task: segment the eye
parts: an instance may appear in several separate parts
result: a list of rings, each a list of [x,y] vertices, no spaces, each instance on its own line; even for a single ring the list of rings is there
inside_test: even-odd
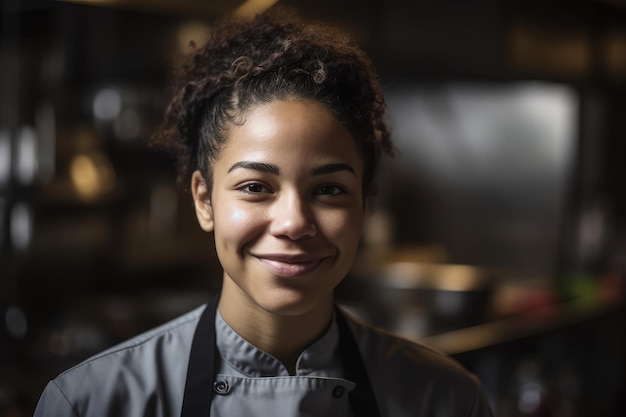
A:
[[[315,191],[316,196],[317,195],[328,195],[333,196],[343,194],[347,193],[346,192],[342,187],[335,185],[325,185],[320,187]]]
[[[247,183],[238,188],[239,191],[250,194],[269,193],[272,191],[267,187],[260,183]]]

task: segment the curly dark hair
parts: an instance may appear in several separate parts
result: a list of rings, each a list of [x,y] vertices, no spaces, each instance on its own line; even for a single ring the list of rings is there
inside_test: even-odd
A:
[[[177,160],[179,185],[188,189],[192,172],[199,169],[210,187],[212,183],[212,165],[227,137],[229,126],[235,123],[242,123],[246,110],[255,105],[293,97],[315,100],[327,107],[351,133],[360,149],[364,162],[363,195],[370,195],[378,161],[383,153],[391,153],[393,148],[387,123],[387,110],[375,69],[366,54],[346,37],[325,26],[304,22],[289,11],[275,9],[258,15],[250,20],[224,20],[214,28],[207,43],[193,52],[187,61],[177,71],[174,78],[172,99],[166,111],[164,123],[153,139],[154,143],[164,147],[174,155]]]

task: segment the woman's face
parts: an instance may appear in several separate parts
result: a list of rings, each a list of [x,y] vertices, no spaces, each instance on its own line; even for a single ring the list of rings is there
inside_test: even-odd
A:
[[[302,99],[289,99],[259,105],[249,110],[242,125],[232,127],[225,144],[213,166],[213,184],[210,194],[199,172],[194,173],[192,184],[197,215],[203,230],[214,232],[217,254],[224,271],[224,288],[221,298],[230,297],[228,301],[257,306],[268,312],[281,315],[299,315],[332,301],[332,291],[348,272],[355,257],[365,214],[362,185],[363,162],[353,137],[322,104]]]

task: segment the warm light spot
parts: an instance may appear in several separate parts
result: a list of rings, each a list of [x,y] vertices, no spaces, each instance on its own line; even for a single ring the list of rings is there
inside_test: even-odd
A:
[[[566,31],[524,24],[514,24],[510,30],[509,37],[509,51],[511,64],[518,70],[561,75],[569,77],[583,77],[589,72],[591,57],[589,41],[584,32],[572,30]]]
[[[95,152],[94,153],[77,155],[71,162],[70,172],[73,185],[80,196],[84,198],[89,199],[106,194],[114,189],[115,183],[115,173],[109,160],[105,155]]]
[[[603,47],[604,58],[607,69],[610,75],[617,77],[626,75],[626,32],[611,31],[605,36]]]
[[[202,22],[186,22],[179,27],[177,31],[177,41],[179,50],[183,53],[190,52],[190,42],[194,41],[198,45],[203,44],[208,38],[210,31],[210,26]]]
[[[234,16],[242,18],[250,18],[257,14],[262,12],[268,9],[278,2],[278,0],[248,0],[236,9],[234,13],[233,12]]]

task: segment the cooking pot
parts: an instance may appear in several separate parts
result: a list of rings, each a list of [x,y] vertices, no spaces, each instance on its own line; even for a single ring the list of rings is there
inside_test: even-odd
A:
[[[410,336],[425,336],[463,328],[484,322],[488,315],[495,282],[497,275],[496,271],[467,265],[434,264],[406,261],[381,264],[355,274],[349,278],[339,294],[345,295],[349,294],[353,305],[362,305],[364,318],[391,330],[405,333]]]

